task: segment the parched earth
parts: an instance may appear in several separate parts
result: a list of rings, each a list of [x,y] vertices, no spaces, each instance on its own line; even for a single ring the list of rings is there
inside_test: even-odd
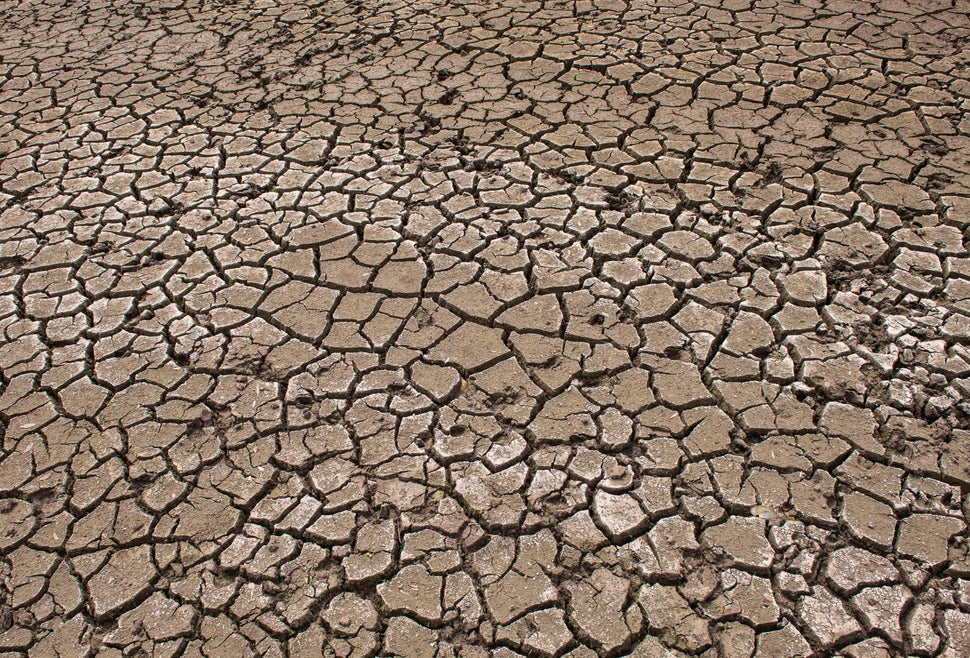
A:
[[[970,654],[970,6],[967,1],[527,1],[3,0],[0,14],[0,658],[110,656],[494,658],[628,656],[639,658],[966,657]]]

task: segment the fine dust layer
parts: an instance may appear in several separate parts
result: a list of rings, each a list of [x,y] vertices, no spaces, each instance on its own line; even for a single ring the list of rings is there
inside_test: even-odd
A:
[[[970,17],[969,2],[529,1],[3,0],[0,14],[0,658],[105,656],[482,658],[630,656],[640,658],[946,657],[970,656]]]

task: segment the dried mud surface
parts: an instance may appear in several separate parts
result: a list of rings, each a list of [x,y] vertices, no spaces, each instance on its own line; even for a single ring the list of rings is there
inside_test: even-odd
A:
[[[955,2],[584,1],[580,2],[4,1],[0,7],[0,657],[103,656],[513,658],[517,656],[770,658],[970,655],[970,350],[970,4]]]

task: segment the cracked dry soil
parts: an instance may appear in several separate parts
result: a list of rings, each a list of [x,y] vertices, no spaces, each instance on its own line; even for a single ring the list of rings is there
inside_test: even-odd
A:
[[[556,1],[5,1],[0,15],[0,658],[57,656],[486,658],[630,656],[635,658],[966,657],[970,654],[970,256],[970,5],[965,1]]]

